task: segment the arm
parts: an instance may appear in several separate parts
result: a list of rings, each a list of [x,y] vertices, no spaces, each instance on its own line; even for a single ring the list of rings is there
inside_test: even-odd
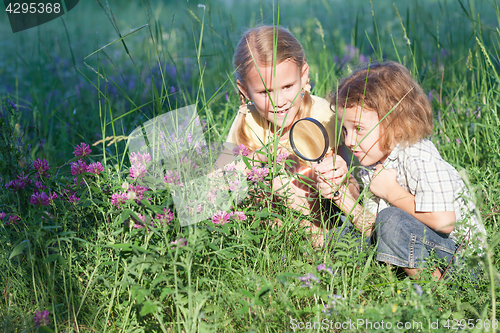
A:
[[[386,200],[394,206],[399,208],[407,212],[432,229],[442,233],[449,233],[453,231],[456,220],[455,212],[451,211],[420,212],[416,210],[415,201],[415,197],[400,186],[396,178],[397,174],[395,169],[383,169],[382,165],[377,165],[374,175],[370,184],[370,188],[373,194]]]

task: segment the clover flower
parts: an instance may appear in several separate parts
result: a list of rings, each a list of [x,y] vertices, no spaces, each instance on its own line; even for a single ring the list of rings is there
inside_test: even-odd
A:
[[[276,158],[276,162],[280,163],[285,160],[287,159],[288,155],[288,153],[284,152],[282,153],[278,153],[277,157]]]
[[[180,238],[174,241],[171,241],[170,245],[176,245],[180,247],[188,245],[187,244],[187,239],[185,238]],[[176,247],[172,247],[173,250]]]
[[[240,221],[244,221],[246,220],[246,216],[244,212],[240,211],[235,211],[230,214],[230,218],[231,217],[235,219]]]
[[[48,163],[45,159],[42,160],[39,158],[33,162],[33,167],[37,172],[35,176],[35,177],[39,178],[43,178],[48,176],[47,172],[49,168],[49,164]]]
[[[17,215],[13,215],[9,216],[5,225],[7,226],[12,224],[16,225],[17,223],[20,219],[21,218]]]
[[[90,155],[91,151],[90,146],[82,142],[81,143],[81,144],[76,146],[74,149],[74,153],[75,157],[84,157]]]
[[[71,172],[73,176],[74,176],[87,172],[87,168],[88,168],[87,164],[82,160],[79,160],[76,162],[71,163]]]
[[[116,192],[118,193],[114,193],[111,198],[111,204],[116,206],[120,207],[120,205],[126,203],[126,202],[128,199],[128,197],[126,193],[122,192]]]
[[[87,168],[87,172],[92,173],[96,175],[98,175],[102,172],[104,171],[102,164],[99,162],[94,162],[96,163],[91,163]]]
[[[49,315],[49,311],[47,310],[45,310],[41,312],[38,310],[36,310],[34,316],[33,321],[34,319],[35,325],[36,327],[45,326],[47,326],[50,322]]]
[[[263,181],[266,176],[268,176],[269,172],[268,168],[264,167],[263,168],[259,168],[254,166],[250,172],[247,172],[247,176],[250,181],[259,182]]]
[[[133,179],[143,178],[146,174],[147,171],[145,166],[142,164],[135,164],[137,165],[132,165],[129,171],[130,171],[130,177]]]
[[[80,199],[78,197],[77,198],[75,194],[71,194],[73,195],[69,195],[67,198],[67,201],[70,203],[75,203],[79,202]]]
[[[34,205],[43,206],[47,206],[50,204],[51,198],[44,192],[36,192],[32,194],[30,198],[30,203]]]
[[[248,156],[249,152],[249,150],[244,144],[240,144],[240,145],[235,147],[232,152],[233,152],[233,155],[237,156],[241,155],[242,156]]]
[[[218,212],[213,215],[212,220],[213,223],[223,225],[229,222],[230,216],[227,212],[219,210]]]
[[[133,165],[137,165],[141,164],[145,166],[147,165],[147,163],[151,162],[151,157],[149,153],[144,153],[144,154],[136,152],[132,152],[131,154],[130,152],[129,158],[132,166]]]
[[[174,216],[170,209],[164,208],[164,214],[156,214],[156,219],[159,220],[159,221],[162,226],[165,224],[167,224],[167,225],[173,220]]]

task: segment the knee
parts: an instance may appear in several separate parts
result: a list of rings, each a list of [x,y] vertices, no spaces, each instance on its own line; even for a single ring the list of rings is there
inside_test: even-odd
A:
[[[376,219],[374,232],[380,237],[388,238],[395,237],[399,236],[407,230],[405,221],[407,221],[409,215],[411,218],[411,215],[404,211],[398,208],[394,207],[388,207],[379,212]]]

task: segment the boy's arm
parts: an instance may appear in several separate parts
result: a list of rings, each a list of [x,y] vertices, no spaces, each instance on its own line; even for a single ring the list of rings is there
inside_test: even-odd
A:
[[[377,165],[370,187],[373,194],[386,200],[393,205],[407,212],[432,229],[442,233],[449,233],[453,231],[456,220],[455,211],[422,212],[416,211],[415,202],[415,197],[400,186],[396,179],[397,173],[395,169],[383,169],[382,165]]]

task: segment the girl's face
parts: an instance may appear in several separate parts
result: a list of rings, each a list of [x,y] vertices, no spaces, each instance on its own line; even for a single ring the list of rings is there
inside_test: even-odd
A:
[[[374,165],[378,162],[383,163],[390,153],[390,151],[381,150],[379,143],[382,132],[380,125],[378,125],[379,119],[377,112],[366,108],[362,110],[360,106],[349,108],[338,108],[337,115],[340,123],[343,119],[343,125],[342,129],[346,145],[358,159],[361,165],[366,166]]]
[[[238,79],[237,83],[240,90],[246,97],[252,101],[259,114],[271,123],[270,129],[273,131],[275,126],[287,131],[295,121],[302,101],[301,90],[306,84],[309,73],[309,67],[306,63],[301,69],[294,61],[288,59],[276,65],[274,72],[273,66],[258,66],[258,71],[255,66],[248,72],[245,78],[245,87]]]

